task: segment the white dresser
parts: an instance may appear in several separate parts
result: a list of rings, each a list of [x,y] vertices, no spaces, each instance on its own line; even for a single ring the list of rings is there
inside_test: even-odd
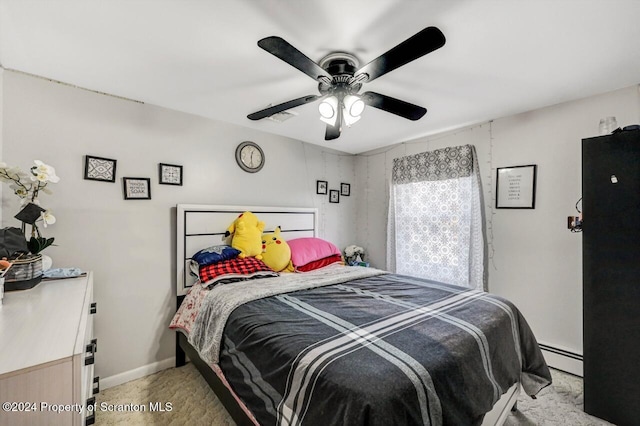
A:
[[[0,310],[0,404],[0,425],[69,425],[80,426],[93,423],[96,419],[93,410],[88,410],[87,406],[96,400],[91,396],[99,390],[98,379],[94,380],[94,354],[97,348],[97,342],[93,337],[93,318],[97,308],[93,301],[93,275],[89,272],[87,276],[57,280],[46,280],[29,290],[6,292]]]

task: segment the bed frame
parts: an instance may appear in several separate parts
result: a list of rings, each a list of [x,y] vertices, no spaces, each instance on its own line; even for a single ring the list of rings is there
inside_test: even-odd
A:
[[[317,237],[318,219],[318,211],[314,208],[203,205],[187,204],[177,204],[176,267],[176,280],[177,310],[196,278],[189,275],[188,260],[189,256],[201,249],[212,245],[228,243],[224,237],[226,229],[241,212],[250,211],[256,214],[265,224],[265,232],[272,232],[277,226],[281,226],[281,232],[289,239],[304,237]],[[248,413],[248,409],[241,403],[206,362],[202,360],[193,346],[188,343],[187,338],[182,332],[176,332],[176,368],[185,365],[187,357],[198,370],[214,392],[238,426],[257,424]],[[517,382],[504,394],[485,417],[482,426],[498,426],[503,424],[511,411],[515,410],[517,400],[520,390],[520,386]]]

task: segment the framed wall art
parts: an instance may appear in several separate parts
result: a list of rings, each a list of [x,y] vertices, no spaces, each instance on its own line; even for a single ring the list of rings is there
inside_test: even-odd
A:
[[[523,166],[517,166],[497,168],[496,185],[496,209],[535,209],[536,178],[537,170],[537,165],[525,165]]]
[[[151,199],[150,178],[124,177],[123,180],[124,200],[140,200]]]
[[[316,182],[316,193],[319,194],[326,195],[328,192],[328,181],[318,180]]]
[[[339,197],[340,195],[338,190],[330,190],[329,193],[329,199],[330,203],[339,203]]]
[[[175,165],[162,163],[159,163],[159,183],[169,185],[183,185],[183,166],[179,165]]]
[[[117,160],[87,155],[85,157],[85,162],[84,179],[115,183],[116,175],[116,170]]]
[[[348,183],[341,183],[340,191],[340,195],[343,196],[350,196],[350,184]]]

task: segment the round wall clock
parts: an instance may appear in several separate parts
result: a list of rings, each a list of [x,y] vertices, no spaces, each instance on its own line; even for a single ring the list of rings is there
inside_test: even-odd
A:
[[[265,160],[264,152],[262,150],[256,143],[249,141],[241,142],[236,149],[235,155],[238,165],[245,171],[251,173],[258,172],[264,166]]]

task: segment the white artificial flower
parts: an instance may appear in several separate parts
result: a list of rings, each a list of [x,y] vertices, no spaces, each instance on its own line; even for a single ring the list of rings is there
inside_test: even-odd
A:
[[[22,198],[26,198],[28,194],[28,191],[23,187],[16,184],[11,184],[10,187],[18,197]]]
[[[44,183],[49,182],[56,183],[60,180],[55,172],[55,168],[46,164],[39,160],[34,160],[35,166],[31,167],[31,172],[33,176],[31,178],[32,181],[39,181]]]
[[[40,182],[45,183],[49,181],[49,177],[46,173],[38,171],[35,174],[36,170],[34,168],[34,174],[35,175],[31,176],[31,180],[35,182],[35,181],[39,181]]]
[[[55,224],[56,220],[56,219],[54,215],[52,214],[50,210],[47,210],[43,212],[42,211],[41,216],[45,228],[49,225]]]
[[[55,173],[55,171],[52,166],[51,168],[52,172],[49,175],[49,181],[53,183],[58,183],[60,179]]]
[[[32,170],[35,169],[39,172],[45,173],[46,174],[50,174],[50,172],[51,166],[48,165],[39,160],[34,160],[34,162],[36,166],[32,167]]]

